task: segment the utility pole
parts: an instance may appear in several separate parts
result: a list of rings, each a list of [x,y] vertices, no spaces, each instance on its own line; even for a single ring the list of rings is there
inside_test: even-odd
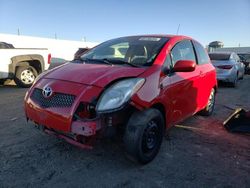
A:
[[[57,39],[57,35],[56,32],[54,36],[55,38],[56,39]]]
[[[180,27],[180,25],[179,23],[177,30],[176,35],[178,35]]]
[[[85,35],[82,39],[82,41],[86,42],[86,37]]]
[[[19,27],[17,31],[18,37],[20,34],[20,32]]]

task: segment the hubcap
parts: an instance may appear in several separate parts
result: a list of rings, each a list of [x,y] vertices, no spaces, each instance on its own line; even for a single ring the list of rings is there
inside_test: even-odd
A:
[[[150,121],[148,124],[148,125],[143,134],[143,142],[142,140],[143,152],[145,152],[146,153],[151,151],[157,146],[159,137],[159,129],[155,121]]]
[[[21,72],[21,81],[25,84],[32,84],[34,82],[35,78],[35,76],[32,70],[31,69],[27,69]]]

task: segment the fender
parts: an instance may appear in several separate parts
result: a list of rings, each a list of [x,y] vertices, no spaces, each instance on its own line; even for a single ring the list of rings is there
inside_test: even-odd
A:
[[[9,66],[9,77],[11,78],[15,75],[16,69],[17,66],[22,65],[31,65],[33,64],[33,67],[38,69],[39,70],[38,72],[40,73],[44,71],[44,68],[45,64],[43,56],[42,56],[38,54],[33,54],[29,55],[29,54],[27,55],[21,55],[15,56],[11,58],[12,63]],[[38,64],[37,65],[37,60],[40,63]],[[32,63],[30,63],[31,61]]]

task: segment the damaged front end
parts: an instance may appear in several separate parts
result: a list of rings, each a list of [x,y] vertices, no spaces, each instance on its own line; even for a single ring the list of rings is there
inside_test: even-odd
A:
[[[74,115],[72,120],[71,127],[71,131],[69,132],[62,131],[49,127],[42,125],[36,123],[36,127],[41,130],[50,135],[52,135],[64,140],[69,143],[78,147],[82,149],[92,149],[96,139],[107,138],[115,136],[116,134],[124,131],[124,128],[130,116],[136,109],[128,104],[124,109],[111,113],[97,114],[91,119],[89,119],[86,112],[82,113],[77,110]],[[78,105],[81,107],[83,105]]]
[[[61,138],[70,143],[81,148],[88,149],[92,148],[95,141],[98,138],[114,136],[118,131],[123,129],[135,108],[127,102],[117,109],[113,111],[99,112],[97,110],[98,100],[98,96],[101,96],[103,89],[99,87],[75,84],[57,80],[57,84],[52,80],[47,80],[43,79],[35,87],[31,89],[29,93],[25,98],[25,111],[27,119],[35,123],[39,129],[43,130],[46,133]],[[49,86],[54,93],[48,97],[44,96],[44,90]]]

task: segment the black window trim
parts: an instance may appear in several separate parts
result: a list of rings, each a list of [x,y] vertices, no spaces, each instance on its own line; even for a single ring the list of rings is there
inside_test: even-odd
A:
[[[199,62],[198,53],[195,48],[194,42],[196,41],[192,40],[191,41],[195,55],[196,61],[196,65],[201,65]]]
[[[209,64],[209,61],[205,63],[199,63],[198,54],[198,52],[196,52],[195,45],[194,43],[197,43],[202,46],[204,50],[205,50],[203,46],[198,42],[194,40],[192,40],[192,44],[195,51],[196,58],[197,64],[198,65],[202,65]],[[208,57],[210,56],[208,55],[207,53]],[[197,51],[198,51],[198,50],[197,49]],[[209,59],[210,59],[211,58],[209,58]]]

